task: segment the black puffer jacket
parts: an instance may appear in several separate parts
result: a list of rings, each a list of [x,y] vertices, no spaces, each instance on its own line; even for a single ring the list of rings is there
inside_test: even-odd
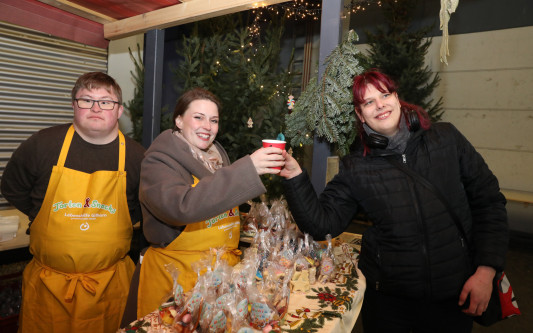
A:
[[[301,230],[310,234],[316,239],[324,239],[326,234],[338,235],[344,231],[359,209],[363,209],[373,224],[364,234],[359,266],[367,280],[367,287],[381,290],[390,294],[417,299],[440,300],[457,298],[466,280],[479,265],[487,265],[499,270],[503,269],[508,242],[508,230],[505,197],[500,193],[498,182],[480,155],[461,133],[450,123],[436,123],[428,130],[421,130],[412,134],[403,155],[395,154],[390,151],[375,149],[364,157],[360,143],[353,152],[342,160],[339,174],[330,181],[318,199],[305,173],[285,181],[286,195],[291,211]],[[456,225],[444,205],[435,194],[386,161],[385,155],[391,155],[405,163],[411,169],[428,180],[443,193],[461,221],[466,232],[471,249],[467,250]]]

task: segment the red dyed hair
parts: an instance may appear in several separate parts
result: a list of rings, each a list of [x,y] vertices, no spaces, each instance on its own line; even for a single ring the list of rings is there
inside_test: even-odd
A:
[[[392,93],[397,93],[397,86],[393,79],[381,72],[376,70],[371,70],[355,76],[352,90],[353,94],[353,101],[356,112],[360,114],[362,113],[361,106],[364,102],[364,97],[369,84],[373,85],[378,90],[383,93],[387,92]],[[429,129],[431,124],[428,114],[422,107],[408,103],[399,99],[402,112],[409,128],[410,128],[409,118],[405,115],[410,109],[416,112],[420,123],[420,127],[424,129]],[[364,131],[363,123],[357,118],[356,125],[360,136],[362,139]],[[365,152],[370,150],[365,146]]]

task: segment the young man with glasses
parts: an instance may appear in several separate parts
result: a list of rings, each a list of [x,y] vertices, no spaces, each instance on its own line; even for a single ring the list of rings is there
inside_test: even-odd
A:
[[[2,194],[10,203],[30,218],[30,248],[33,258],[24,271],[23,280],[23,297],[19,323],[21,332],[114,332],[118,329],[124,308],[134,264],[128,256],[132,235],[132,224],[141,219],[138,195],[140,165],[145,149],[133,140],[124,136],[119,130],[118,121],[123,112],[121,89],[114,79],[102,72],[92,72],[81,75],[72,90],[73,122],[41,130],[22,143],[13,154],[4,171],[1,183]]]

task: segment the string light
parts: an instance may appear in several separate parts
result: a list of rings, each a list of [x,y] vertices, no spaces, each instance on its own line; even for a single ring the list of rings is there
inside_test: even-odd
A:
[[[269,15],[278,16],[283,15],[286,19],[301,20],[306,20],[310,19],[315,20],[319,19],[322,9],[320,0],[295,0],[291,1],[266,7],[262,7],[252,10],[252,14],[254,18],[252,23],[249,28],[250,35],[257,38],[260,34],[260,24],[269,22]]]
[[[361,11],[365,11],[368,7],[374,4],[376,4],[381,7],[383,1],[379,0],[351,0],[349,5],[344,6],[348,11],[352,13],[356,13]]]
[[[322,0],[293,0],[284,3],[256,8],[252,12],[254,18],[252,23],[249,28],[250,35],[257,38],[260,34],[260,24],[270,22],[269,18],[267,14],[278,16],[283,15],[286,19],[301,20],[319,20],[322,8]],[[382,0],[351,0],[349,5],[343,7],[349,11],[347,12],[355,13],[364,11],[369,7],[375,4],[381,7],[382,3]]]

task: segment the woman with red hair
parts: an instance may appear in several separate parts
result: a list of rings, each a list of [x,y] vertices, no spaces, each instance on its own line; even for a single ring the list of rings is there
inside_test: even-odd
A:
[[[495,271],[503,271],[508,242],[506,201],[499,189],[498,181],[481,156],[462,134],[450,123],[430,123],[427,113],[423,109],[400,100],[395,83],[389,76],[377,71],[369,71],[355,77],[353,88],[354,102],[359,136],[348,155],[341,160],[339,173],[327,185],[323,192],[317,196],[304,169],[284,151],[285,165],[279,174],[284,178],[285,192],[292,214],[300,229],[321,241],[328,233],[334,237],[344,232],[358,212],[364,212],[372,224],[363,234],[359,266],[367,281],[362,312],[364,332],[472,332],[473,317],[484,313],[490,298]]]

